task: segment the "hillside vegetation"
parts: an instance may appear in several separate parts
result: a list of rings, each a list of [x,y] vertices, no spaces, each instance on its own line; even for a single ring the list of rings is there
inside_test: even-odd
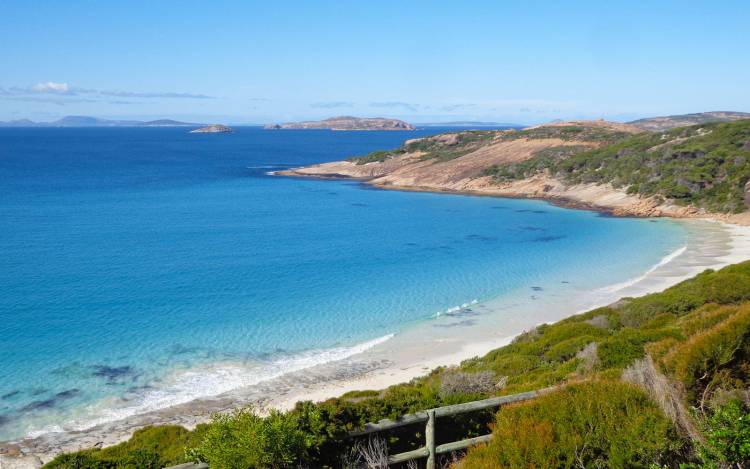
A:
[[[683,205],[689,204],[714,212],[737,213],[746,210],[745,185],[750,177],[750,119],[729,123],[709,124],[680,128],[661,133],[645,133],[627,137],[606,146],[569,155],[554,155],[539,153],[524,161],[506,165],[495,165],[484,171],[498,182],[521,180],[542,172],[555,176],[570,184],[589,183],[610,183],[617,188],[624,188],[628,193],[665,198]]]
[[[657,294],[626,300],[526,332],[509,345],[455,367],[437,369],[429,375],[382,391],[353,392],[321,403],[301,402],[294,410],[259,418],[250,409],[219,417],[191,432],[175,427],[152,427],[139,431],[130,441],[108,449],[93,449],[57,457],[47,468],[79,467],[83,468],[156,467],[198,459],[209,462],[212,468],[312,467],[358,467],[352,454],[353,441],[346,434],[369,422],[433,407],[557,385],[560,390],[532,401],[504,407],[495,415],[489,411],[468,414],[440,424],[439,443],[487,433],[487,425],[494,421],[495,438],[490,444],[473,448],[459,465],[466,468],[537,467],[667,467],[699,465],[712,466],[750,462],[750,396],[750,261],[714,272],[708,271]],[[386,436],[391,453],[414,449],[423,444],[422,425],[397,428]]]
[[[517,140],[536,140],[557,139],[567,142],[587,142],[599,144],[611,143],[631,135],[633,132],[610,127],[572,123],[568,125],[548,125],[528,128],[521,130],[473,130],[443,134],[431,137],[408,140],[400,147],[392,150],[376,151],[363,156],[352,157],[348,161],[353,162],[359,165],[375,162],[381,162],[402,155],[412,153],[421,153],[421,160],[433,160],[437,162],[449,161],[464,156],[489,145]]]

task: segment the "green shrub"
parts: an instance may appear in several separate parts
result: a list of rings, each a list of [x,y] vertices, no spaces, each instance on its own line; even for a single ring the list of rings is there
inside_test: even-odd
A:
[[[273,411],[268,417],[263,418],[248,410],[242,410],[230,415],[216,414],[202,441],[192,452],[194,458],[207,462],[213,469],[239,469],[280,467],[294,467],[298,461],[305,457],[309,444],[308,436],[299,428],[298,423],[292,414]]]
[[[750,305],[742,305],[735,314],[707,330],[697,333],[685,342],[677,346],[668,354],[664,357],[663,362],[667,369],[672,372],[674,377],[683,383],[688,391],[694,395],[699,389],[705,387],[719,369],[733,360],[740,349],[747,341],[750,334]]]
[[[57,457],[48,463],[44,468],[114,468],[125,467],[141,469],[149,469],[153,467],[162,467],[189,462],[184,448],[197,444],[207,426],[201,425],[195,431],[191,432],[179,426],[165,425],[160,426],[147,427],[137,430],[129,440],[123,443],[102,449],[85,450],[76,453],[66,454]]]
[[[497,422],[493,431],[494,438],[489,444],[471,449],[460,467],[476,469],[502,468],[627,467],[644,467],[665,462],[680,445],[670,422],[647,396],[635,386],[619,382],[599,381],[568,386],[558,391],[525,403],[501,409],[497,415]]]
[[[750,462],[750,413],[740,400],[732,400],[714,411],[710,417],[706,419],[704,426],[705,443],[699,446],[698,453],[707,465],[715,466],[719,464],[725,465],[730,463],[742,468],[742,464]]]

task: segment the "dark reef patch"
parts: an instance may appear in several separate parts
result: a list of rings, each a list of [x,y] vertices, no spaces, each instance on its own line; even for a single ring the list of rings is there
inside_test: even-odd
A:
[[[520,213],[529,213],[540,214],[549,213],[545,210],[527,209],[516,209],[515,212]]]
[[[534,238],[530,241],[535,242],[549,242],[562,239],[566,237],[567,236],[561,235],[551,235],[547,236],[542,236]]]
[[[18,390],[14,390],[0,396],[0,399],[5,400],[9,399],[16,396],[20,394],[20,391]]]
[[[467,240],[474,240],[486,242],[494,242],[498,240],[498,238],[493,236],[488,236],[476,234],[470,234],[465,236],[466,241]]]
[[[52,408],[56,406],[61,401],[70,399],[80,395],[80,390],[75,388],[56,393],[52,398],[33,401],[20,409],[21,412],[28,412]]]
[[[114,367],[106,365],[94,365],[93,368],[92,376],[105,378],[109,384],[115,383],[121,378],[135,375],[135,369],[130,366],[124,366]]]
[[[544,289],[541,287],[537,286],[533,286],[530,288],[534,291],[541,291]]]
[[[81,393],[79,389],[75,388],[74,388],[60,392],[55,395],[55,398],[59,400],[69,399],[77,396]]]
[[[476,321],[472,319],[467,319],[453,323],[445,324],[435,324],[434,327],[443,328],[464,327],[473,325],[477,322]]]

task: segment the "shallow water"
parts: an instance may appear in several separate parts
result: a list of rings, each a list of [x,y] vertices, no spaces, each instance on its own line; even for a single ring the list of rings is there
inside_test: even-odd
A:
[[[0,129],[0,336],[0,440],[62,428],[76,428],[233,389],[319,363],[348,357],[407,329],[456,311],[452,308],[519,294],[550,295],[573,284],[577,292],[606,287],[634,279],[686,244],[686,227],[666,220],[617,219],[590,212],[561,209],[542,202],[422,193],[372,190],[357,183],[272,177],[266,174],[274,169],[340,159],[376,149],[394,147],[415,133],[383,132],[269,131],[241,127],[229,135],[187,134],[184,129]]]

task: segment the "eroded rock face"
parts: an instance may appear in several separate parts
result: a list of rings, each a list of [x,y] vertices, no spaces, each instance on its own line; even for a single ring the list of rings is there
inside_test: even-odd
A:
[[[746,207],[750,208],[750,181],[749,181],[745,184],[744,189],[744,202]]]

